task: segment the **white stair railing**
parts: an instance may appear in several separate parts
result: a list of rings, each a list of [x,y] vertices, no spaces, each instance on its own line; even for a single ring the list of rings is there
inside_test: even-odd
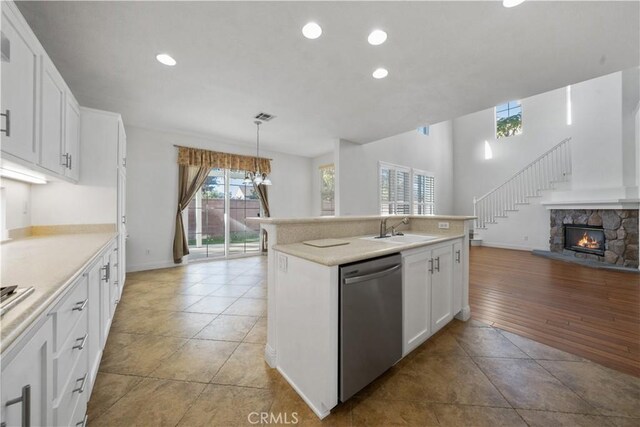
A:
[[[485,229],[487,224],[497,223],[496,219],[507,217],[507,213],[511,211],[517,211],[517,205],[528,204],[529,198],[540,196],[539,191],[553,189],[555,183],[567,181],[571,171],[571,159],[570,138],[566,138],[509,178],[504,183],[478,198],[474,198],[474,216],[476,216],[476,228]]]

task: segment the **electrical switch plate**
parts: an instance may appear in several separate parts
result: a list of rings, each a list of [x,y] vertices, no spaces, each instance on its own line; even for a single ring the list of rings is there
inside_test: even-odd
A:
[[[441,229],[449,229],[449,222],[439,222],[438,224],[438,228]]]
[[[279,270],[286,273],[288,268],[288,260],[287,256],[283,255],[279,255],[278,262],[279,266]]]

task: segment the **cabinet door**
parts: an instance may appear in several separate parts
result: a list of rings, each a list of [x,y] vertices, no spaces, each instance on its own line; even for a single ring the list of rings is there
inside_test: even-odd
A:
[[[117,208],[118,216],[117,220],[118,228],[118,232],[126,236],[126,175],[121,171],[118,172],[117,193]]]
[[[432,334],[436,332],[449,322],[453,317],[452,308],[453,300],[452,277],[452,261],[453,247],[450,245],[432,249],[433,267],[433,271],[431,283],[431,324]]]
[[[119,266],[118,251],[117,246],[110,250],[109,255],[110,278],[109,282],[110,290],[110,317],[112,318],[115,312],[116,305],[119,301],[120,296],[119,273]]]
[[[463,266],[464,264],[462,246],[462,242],[457,242],[453,244],[453,275],[452,279],[453,289],[453,307],[452,309],[454,317],[461,311],[462,307],[463,279]]]
[[[10,58],[6,61],[2,61],[1,81],[2,93],[0,104],[0,112],[8,115],[0,118],[0,128],[4,130],[1,134],[0,144],[2,151],[32,163],[37,161],[36,115],[37,77],[38,69],[37,65],[39,56],[35,44],[27,30],[21,24],[8,3],[2,2],[1,32],[3,37],[7,39],[10,44]]]
[[[23,409],[27,410],[31,421],[25,425],[43,426],[52,424],[52,345],[53,335],[51,318],[47,318],[46,322],[41,326],[9,363],[3,363],[2,369],[0,399],[0,406],[2,413],[1,420],[8,426],[18,426],[23,425]]]
[[[101,257],[88,271],[88,310],[88,350],[89,390],[91,390],[98,370],[102,352],[101,329],[101,307],[100,300],[103,283],[102,277],[103,275],[103,261]]]
[[[100,348],[104,348],[107,339],[111,321],[111,296],[110,298],[111,289],[109,277],[110,273],[109,258],[108,254],[103,257],[103,264],[101,268],[100,295]]]
[[[69,165],[68,153],[64,151],[63,129],[64,119],[65,87],[62,79],[57,72],[48,58],[42,57],[40,117],[40,166],[62,176]]]
[[[68,94],[65,97],[66,101],[65,116],[65,152],[68,156],[68,167],[65,171],[65,175],[75,181],[79,181],[80,175],[80,113],[78,104],[72,96]]]
[[[431,251],[427,250],[420,253],[405,256],[403,259],[403,315],[404,321],[403,336],[403,355],[406,355],[422,343],[430,336],[431,324],[431,288],[431,274],[429,270]]]
[[[118,141],[118,159],[119,165],[118,163],[119,168],[122,172],[126,174],[126,163],[127,159],[126,148],[127,150],[126,136],[123,124],[120,120],[119,124]]]

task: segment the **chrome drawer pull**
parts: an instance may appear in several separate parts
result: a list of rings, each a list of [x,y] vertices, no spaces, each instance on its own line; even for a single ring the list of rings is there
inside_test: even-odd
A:
[[[429,259],[429,265],[428,272],[432,274],[433,274],[433,259]]]
[[[461,262],[461,252],[462,251],[458,250],[456,252],[456,262],[459,263]]]
[[[78,381],[82,381],[82,382],[81,386],[72,390],[72,393],[77,392],[80,394],[84,392],[85,387],[86,383],[87,374],[86,374],[82,377],[77,379],[76,382],[77,383]]]
[[[83,311],[85,308],[87,304],[88,300],[88,298],[83,301],[77,302],[75,307],[72,308],[72,311]]]
[[[1,116],[5,117],[6,120],[5,129],[0,129],[0,132],[4,132],[7,137],[10,137],[11,131],[11,114],[9,109],[8,109],[4,111],[6,112],[4,113],[0,113],[0,117]]]
[[[440,257],[436,257],[435,261],[436,263],[435,267],[435,271],[440,272]]]
[[[75,424],[76,426],[77,427],[85,427],[87,423],[88,418],[88,414],[87,416],[86,414],[82,421],[79,422]]]
[[[22,387],[22,393],[20,397],[12,399],[6,402],[5,405],[7,407],[18,403],[22,403],[22,412],[21,427],[30,427],[30,422],[31,390],[30,385],[26,385]]]
[[[88,335],[88,333],[81,337],[76,339],[75,342],[81,341],[81,343],[77,344],[72,347],[72,349],[77,349],[81,350],[84,348]]]

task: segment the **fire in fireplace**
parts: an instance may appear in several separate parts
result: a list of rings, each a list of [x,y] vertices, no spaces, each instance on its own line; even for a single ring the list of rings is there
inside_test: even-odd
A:
[[[566,224],[564,227],[564,246],[565,248],[573,251],[582,252],[604,256],[605,246],[605,235],[602,227],[582,225],[572,225]]]

